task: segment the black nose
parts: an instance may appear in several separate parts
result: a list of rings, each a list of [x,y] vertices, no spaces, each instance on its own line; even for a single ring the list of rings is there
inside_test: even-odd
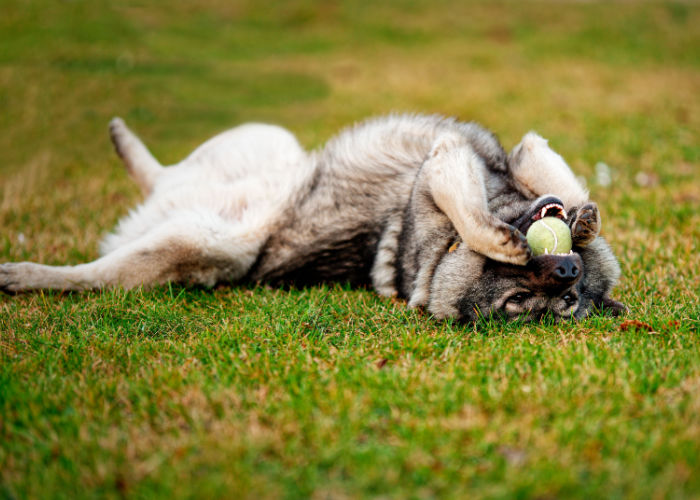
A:
[[[576,279],[580,272],[580,268],[576,259],[562,259],[554,269],[554,275],[556,279],[562,282],[568,282]]]
[[[527,269],[530,271],[529,276],[532,281],[532,286],[538,286],[549,289],[557,292],[569,287],[577,282],[584,275],[584,264],[578,252],[569,254],[547,254],[534,257],[528,264]]]

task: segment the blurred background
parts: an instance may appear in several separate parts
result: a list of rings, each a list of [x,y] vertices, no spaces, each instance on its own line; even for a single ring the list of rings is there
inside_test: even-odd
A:
[[[650,251],[658,263],[697,269],[700,136],[700,6],[694,2],[631,2],[518,1],[472,2],[412,0],[384,2],[295,0],[276,2],[202,0],[195,2],[73,0],[59,1],[0,0],[0,8],[0,238],[6,259],[75,262],[96,256],[96,241],[140,197],[111,150],[106,125],[112,116],[122,116],[164,164],[176,162],[211,135],[242,122],[256,120],[282,124],[295,132],[306,147],[318,147],[341,127],[368,116],[395,111],[440,113],[478,121],[494,131],[508,150],[531,128],[546,137],[586,182],[603,209],[606,232],[631,272]]]

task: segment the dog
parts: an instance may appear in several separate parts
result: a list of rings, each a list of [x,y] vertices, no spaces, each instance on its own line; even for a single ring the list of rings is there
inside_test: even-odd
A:
[[[146,287],[172,282],[210,287],[219,283],[259,282],[299,286],[338,281],[356,286],[372,285],[379,294],[407,299],[409,307],[423,307],[437,319],[452,318],[467,322],[494,315],[527,320],[581,318],[599,309],[620,313],[626,307],[609,296],[620,275],[620,267],[608,244],[600,237],[601,215],[562,157],[551,149],[546,140],[531,131],[507,154],[494,134],[477,124],[437,115],[396,114],[364,121],[341,132],[320,149],[307,153],[289,131],[274,125],[244,124],[208,140],[178,164],[164,168],[119,117],[109,123],[112,142],[131,176],[145,194],[145,201],[124,217],[102,243],[100,259],[75,266],[49,266],[26,262],[0,264],[0,288],[7,293],[41,289],[75,290]],[[546,215],[565,220],[572,232],[573,249],[569,254],[533,256],[524,235],[531,224]]]

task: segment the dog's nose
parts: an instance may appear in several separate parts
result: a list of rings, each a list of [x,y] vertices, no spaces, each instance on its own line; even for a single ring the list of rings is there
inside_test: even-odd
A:
[[[576,280],[580,272],[580,268],[578,264],[577,259],[573,259],[565,258],[560,261],[554,270],[554,275],[556,279],[562,282],[568,282]]]
[[[584,268],[582,259],[578,253],[571,254],[546,254],[533,258],[527,266],[532,272],[531,277],[533,284],[556,290],[560,290],[569,287],[578,281],[582,277]]]

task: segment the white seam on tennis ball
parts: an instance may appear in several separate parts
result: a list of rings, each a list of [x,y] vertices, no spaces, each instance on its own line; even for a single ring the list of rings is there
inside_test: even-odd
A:
[[[558,246],[558,239],[555,231],[548,225],[546,221],[542,221],[543,225],[551,232],[554,239],[554,247],[551,251],[552,254],[556,253],[556,250]]]

